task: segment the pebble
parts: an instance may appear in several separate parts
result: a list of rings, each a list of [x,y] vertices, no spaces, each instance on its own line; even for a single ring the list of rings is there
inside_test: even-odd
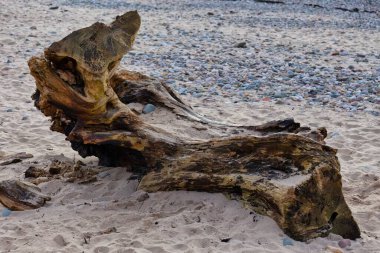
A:
[[[155,106],[152,104],[146,104],[143,109],[142,111],[145,115],[146,114],[150,113],[156,110],[156,106]]]
[[[188,89],[184,87],[180,87],[178,90],[178,93],[181,95],[186,95],[188,93]]]
[[[286,97],[286,94],[280,91],[276,91],[278,92],[275,92],[273,96],[275,97],[273,98],[282,98]]]
[[[287,237],[283,238],[283,246],[293,246],[294,245],[294,241],[291,239]]]
[[[351,241],[348,239],[343,239],[338,242],[339,247],[344,248],[351,246]]]
[[[62,247],[66,246],[67,244],[67,243],[63,237],[62,235],[58,235],[54,237],[53,240],[55,243]]]
[[[304,99],[302,95],[293,95],[295,96],[291,96],[291,99],[295,101],[303,101]]]
[[[140,190],[139,190],[135,192],[130,196],[130,199],[134,200],[138,202],[142,202],[150,198],[149,194],[147,192]]]
[[[2,217],[7,217],[11,214],[11,210],[7,209],[9,208],[4,208],[2,211]]]
[[[271,101],[271,98],[267,97],[263,97],[265,98],[262,98],[262,101],[268,102]]]
[[[247,43],[245,42],[241,42],[239,43],[238,43],[234,46],[237,48],[247,48]]]

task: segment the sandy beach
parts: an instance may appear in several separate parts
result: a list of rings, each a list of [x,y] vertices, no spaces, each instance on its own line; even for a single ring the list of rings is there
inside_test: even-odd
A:
[[[31,153],[34,157],[18,163],[0,166],[0,180],[13,179],[24,179],[24,173],[31,166],[47,166],[54,160],[76,163],[79,159],[89,167],[97,167],[97,157],[83,158],[73,151],[63,135],[50,130],[50,121],[34,107],[31,97],[35,89],[35,82],[28,69],[27,61],[31,56],[43,54],[43,49],[73,31],[98,21],[108,23],[116,16],[128,10],[138,10],[142,18],[142,25],[133,50],[123,58],[121,67],[161,79],[170,85],[198,112],[212,119],[245,125],[256,125],[272,120],[291,117],[305,125],[327,128],[326,144],[338,149],[344,195],[363,236],[344,248],[339,246],[340,236],[331,234],[327,237],[300,242],[289,239],[272,219],[253,213],[235,200],[228,199],[222,194],[183,191],[148,193],[136,190],[138,183],[125,168],[100,167],[96,183],[81,184],[55,180],[39,184],[43,192],[52,198],[44,207],[34,210],[5,214],[0,203],[0,252],[242,252],[380,252],[380,97],[380,7],[378,3],[369,4],[365,1],[351,1],[343,8],[359,8],[354,12],[335,9],[339,1],[319,1],[319,7],[312,6],[316,1],[289,1],[284,4],[270,4],[251,1],[174,1],[89,1],[84,0],[68,1],[0,1],[0,157],[21,152]],[[148,117],[155,117],[155,111]]]

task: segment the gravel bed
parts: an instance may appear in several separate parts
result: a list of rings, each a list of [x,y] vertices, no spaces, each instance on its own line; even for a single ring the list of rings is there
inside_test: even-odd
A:
[[[363,111],[380,116],[380,20],[379,16],[380,4],[376,1],[283,1],[287,4],[260,3],[252,0],[246,1],[114,1],[66,0],[53,2],[52,6],[90,8],[124,12],[126,10],[136,9],[142,14],[143,24],[134,49],[123,60],[123,65],[132,70],[141,71],[154,77],[161,78],[172,86],[182,95],[204,98],[219,96],[228,97],[235,101],[255,102],[262,101],[275,101],[279,103],[301,102],[338,110]]]

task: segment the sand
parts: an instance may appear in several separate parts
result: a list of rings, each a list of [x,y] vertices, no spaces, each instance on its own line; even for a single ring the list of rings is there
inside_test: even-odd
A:
[[[283,246],[283,240],[286,236],[271,218],[254,214],[240,205],[238,201],[226,199],[223,195],[198,192],[161,192],[148,194],[136,190],[137,180],[127,180],[131,174],[123,168],[102,168],[103,172],[99,174],[97,182],[83,185],[55,180],[40,185],[44,193],[51,195],[52,200],[38,210],[13,212],[7,217],[0,217],[0,252],[293,252],[332,252],[334,248],[346,252],[380,252],[380,183],[379,176],[380,118],[367,113],[356,113],[311,106],[307,104],[288,101],[284,103],[266,102],[244,102],[234,103],[228,98],[217,97],[205,99],[187,96],[183,98],[194,106],[195,110],[214,119],[243,124],[259,124],[270,120],[291,117],[306,125],[315,126],[325,126],[328,130],[327,144],[338,149],[338,156],[341,163],[344,195],[362,232],[362,238],[352,242],[350,248],[340,249],[337,243],[342,237],[333,235],[304,242],[293,241],[293,245]],[[30,97],[34,89],[34,82],[28,71],[26,62],[29,57],[42,52],[43,48],[71,31],[98,21],[109,21],[115,15],[121,13],[118,9],[107,10],[65,7],[69,11],[55,12],[49,9],[48,1],[25,2],[17,1],[11,4],[1,0],[0,20],[1,24],[0,32],[0,155],[27,152],[35,156],[20,163],[0,167],[0,179],[23,179],[23,173],[32,163],[48,164],[55,159],[82,160],[91,166],[96,166],[96,158],[82,159],[73,151],[62,135],[49,131],[49,121],[34,108]],[[142,44],[138,50],[145,50]]]

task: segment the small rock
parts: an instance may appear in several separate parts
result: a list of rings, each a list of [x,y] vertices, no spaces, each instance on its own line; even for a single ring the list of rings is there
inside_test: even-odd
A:
[[[294,245],[293,240],[287,237],[283,239],[283,246],[293,246]]]
[[[11,214],[11,210],[7,209],[9,208],[4,208],[2,211],[2,217],[7,217]]]
[[[224,90],[228,90],[232,88],[233,87],[229,84],[227,84],[222,87]]]
[[[274,98],[281,98],[286,97],[286,94],[282,93],[284,92],[278,91],[274,93]]]
[[[140,202],[142,202],[148,199],[149,198],[149,194],[146,192],[141,190],[137,190],[139,191],[134,192],[132,196],[131,197],[137,201]]]
[[[149,198],[149,194],[145,192],[143,193],[136,198],[136,199],[138,202],[142,202]]]
[[[351,246],[351,241],[348,239],[343,239],[338,242],[339,247],[344,248]]]
[[[219,240],[222,242],[227,243],[232,239],[230,238],[224,238]]]
[[[245,42],[241,42],[239,43],[238,43],[234,46],[237,48],[247,48],[247,43]]]
[[[63,247],[67,245],[67,243],[64,239],[62,235],[58,235],[54,237],[53,241],[59,245],[59,246]]]
[[[208,12],[207,15],[212,16],[215,14],[212,12]]]
[[[336,78],[338,81],[344,82],[349,80],[349,77],[345,76],[338,75]]]
[[[285,104],[285,102],[281,100],[278,100],[274,103],[277,104],[281,105]]]
[[[268,97],[265,97],[261,100],[267,102],[268,102],[272,100]]]
[[[146,104],[144,107],[142,112],[145,114],[151,113],[151,112],[155,111],[156,107],[152,104]]]
[[[35,26],[31,26],[30,29],[32,30],[36,30],[38,28]]]
[[[304,99],[302,95],[296,94],[298,95],[291,96],[291,99],[294,101],[302,101]]]
[[[380,116],[380,112],[378,111],[374,111],[370,110],[369,113],[372,114],[372,115],[377,117]]]
[[[188,89],[184,87],[180,87],[178,90],[178,93],[181,95],[186,95],[188,93]]]
[[[296,72],[295,74],[292,70],[290,70],[287,72],[287,76],[290,78],[292,78],[296,76]]]

